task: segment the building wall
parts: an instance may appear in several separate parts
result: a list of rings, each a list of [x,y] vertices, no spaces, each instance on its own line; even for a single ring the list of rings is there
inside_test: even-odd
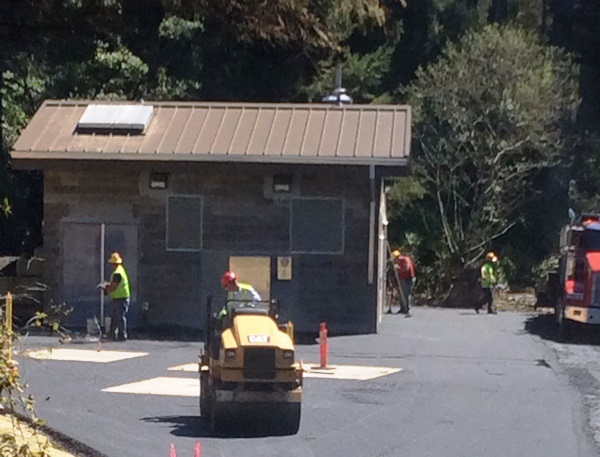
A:
[[[134,325],[203,327],[205,303],[207,295],[214,295],[216,303],[222,303],[225,297],[219,283],[221,274],[228,269],[229,256],[259,255],[271,257],[271,297],[280,299],[283,319],[292,319],[299,332],[317,331],[319,322],[326,321],[332,333],[355,333],[374,332],[376,328],[376,278],[370,286],[367,281],[369,234],[369,207],[371,195],[368,167],[305,166],[245,164],[123,164],[119,166],[98,163],[45,170],[44,235],[45,279],[51,290],[50,296],[56,304],[69,295],[64,286],[65,262],[76,262],[83,269],[97,269],[85,258],[96,254],[97,248],[78,248],[76,252],[64,252],[65,223],[73,222],[123,224],[137,224],[137,266],[136,303],[131,306]],[[342,254],[291,254],[289,241],[290,199],[272,194],[269,179],[274,173],[293,176],[292,196],[297,197],[342,198],[343,202],[344,237]],[[203,248],[195,253],[167,250],[167,198],[174,195],[202,196]],[[292,256],[293,275],[290,281],[277,280],[277,256]],[[168,190],[150,190],[148,184],[151,171],[168,173]],[[96,272],[81,275],[89,284],[86,291],[95,286]],[[142,303],[147,303],[147,311],[142,310]]]

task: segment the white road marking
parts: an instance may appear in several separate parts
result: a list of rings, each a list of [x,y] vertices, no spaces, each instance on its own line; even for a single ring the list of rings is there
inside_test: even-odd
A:
[[[350,380],[367,380],[396,373],[403,370],[399,368],[359,366],[333,365],[327,369],[320,369],[318,364],[303,364],[304,370],[304,377],[311,378],[345,379]],[[172,367],[167,370],[175,371],[192,372],[198,372],[198,363],[191,363]]]
[[[155,395],[179,396],[192,397],[199,397],[200,389],[199,379],[190,378],[180,378],[159,377],[132,383],[103,389],[103,392],[136,394]]]
[[[134,352],[118,351],[73,349],[63,348],[58,348],[54,349],[46,349],[34,351],[29,351],[22,354],[31,358],[43,360],[68,361],[103,363],[113,362],[138,357],[149,355],[145,352]]]

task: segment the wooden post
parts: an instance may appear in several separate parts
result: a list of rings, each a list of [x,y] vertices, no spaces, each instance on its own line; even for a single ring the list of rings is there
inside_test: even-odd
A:
[[[13,304],[13,297],[9,291],[6,296],[5,303],[5,329],[7,333],[8,354],[7,355],[8,361],[10,361],[12,357],[12,326]]]
[[[6,321],[5,323],[8,330],[11,331],[12,329],[13,303],[13,298],[10,292],[8,292],[6,296]]]

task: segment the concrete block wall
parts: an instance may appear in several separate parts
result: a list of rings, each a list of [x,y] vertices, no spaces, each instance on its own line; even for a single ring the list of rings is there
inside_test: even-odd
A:
[[[125,164],[118,166],[99,163],[81,166],[77,170],[53,169],[45,171],[44,255],[47,267],[45,281],[52,287],[54,300],[61,300],[61,221],[76,217],[104,218],[106,214],[138,223],[138,302],[148,303],[147,323],[151,325],[169,325],[196,328],[203,326],[204,303],[208,295],[215,295],[217,302],[225,296],[219,285],[220,274],[227,269],[229,256],[248,255],[270,255],[272,260],[272,296],[281,299],[283,318],[294,320],[297,331],[317,331],[320,320],[326,320],[333,333],[362,333],[375,331],[376,309],[376,286],[367,284],[370,186],[367,167],[349,167],[249,164]],[[265,177],[274,173],[294,175],[294,195],[302,197],[335,197],[344,199],[345,241],[343,254],[289,254],[289,199],[271,199],[265,192]],[[168,195],[203,195],[204,249],[197,252],[174,252],[166,250],[166,203]],[[293,280],[277,281],[276,256],[293,255]],[[151,171],[166,172],[169,177],[167,190],[149,190],[148,177]]]

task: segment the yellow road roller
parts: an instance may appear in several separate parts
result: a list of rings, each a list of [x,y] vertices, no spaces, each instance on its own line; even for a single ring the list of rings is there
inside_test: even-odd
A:
[[[252,422],[280,434],[294,434],[298,432],[300,421],[303,377],[301,363],[296,362],[292,323],[279,324],[279,304],[277,300],[262,302],[235,303],[224,319],[212,312],[212,297],[208,297],[206,308],[206,329],[204,333],[204,343],[199,365],[200,381],[200,413],[208,422],[211,433],[222,433],[236,424]]]

